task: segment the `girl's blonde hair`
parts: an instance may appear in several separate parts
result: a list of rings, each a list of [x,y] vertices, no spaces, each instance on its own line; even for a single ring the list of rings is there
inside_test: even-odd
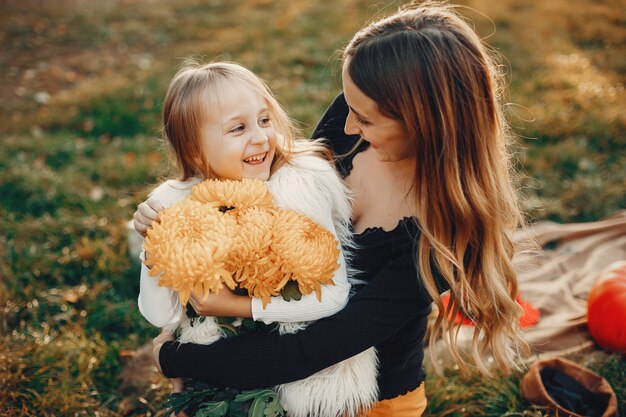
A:
[[[356,34],[344,51],[344,62],[353,81],[367,96],[376,101],[382,113],[403,123],[409,133],[415,156],[415,177],[413,183],[418,222],[421,229],[418,245],[417,267],[425,287],[439,309],[429,344],[432,358],[435,336],[443,335],[461,370],[466,372],[468,363],[456,346],[460,325],[454,325],[454,318],[461,309],[475,324],[471,354],[473,361],[481,372],[490,374],[483,358],[487,347],[502,370],[519,367],[514,361],[515,355],[528,347],[520,335],[518,320],[522,311],[516,300],[518,285],[512,262],[514,251],[513,232],[524,222],[513,183],[509,133],[500,106],[502,77],[483,44],[471,27],[448,6],[429,3],[418,7],[412,6],[366,27]],[[436,270],[448,284],[453,302],[444,309],[434,277]]]
[[[237,83],[248,86],[262,95],[269,109],[270,117],[276,131],[282,138],[277,144],[274,161],[271,166],[271,174],[291,157],[294,147],[297,130],[295,126],[267,86],[256,74],[239,64],[228,62],[218,62],[202,64],[188,59],[174,77],[169,86],[163,105],[163,132],[171,151],[170,159],[174,160],[181,182],[196,176],[207,178],[215,177],[203,152],[201,132],[209,111],[218,108],[220,92],[227,83]]]

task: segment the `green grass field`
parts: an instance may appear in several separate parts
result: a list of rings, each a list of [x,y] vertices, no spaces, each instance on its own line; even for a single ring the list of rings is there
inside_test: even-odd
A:
[[[139,269],[128,256],[125,223],[146,194],[169,170],[158,134],[160,105],[170,78],[184,57],[233,60],[244,64],[265,78],[307,135],[341,85],[338,52],[358,28],[375,17],[392,12],[399,4],[359,0],[325,1],[283,0],[114,0],[107,2],[87,0],[0,2],[0,138],[0,416],[160,416],[159,407],[170,386],[134,353],[157,333],[136,311]],[[626,207],[626,94],[626,12],[618,0],[526,2],[511,0],[464,0],[462,12],[476,21],[476,30],[496,49],[508,71],[509,91],[507,114],[519,138],[518,158],[527,178],[521,191],[531,220],[591,221]],[[468,384],[451,369],[441,378],[431,372],[427,385],[430,416],[541,416],[546,412],[527,403],[519,395],[519,375],[486,381],[474,376]],[[624,358],[598,351],[575,358],[605,376],[626,404],[626,366]]]

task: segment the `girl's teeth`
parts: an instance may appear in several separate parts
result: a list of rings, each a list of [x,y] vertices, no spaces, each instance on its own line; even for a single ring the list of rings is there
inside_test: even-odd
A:
[[[248,158],[245,160],[246,162],[262,160],[264,157],[264,155],[259,155],[261,156],[257,156],[249,158]]]

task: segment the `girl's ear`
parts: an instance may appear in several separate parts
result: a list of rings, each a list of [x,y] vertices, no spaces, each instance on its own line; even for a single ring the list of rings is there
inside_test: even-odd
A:
[[[192,153],[189,155],[193,163],[196,167],[198,170],[202,170],[208,163],[204,154],[204,151],[201,146],[197,149],[197,151]]]
[[[194,156],[193,159],[196,169],[196,171],[202,175],[204,177],[209,178],[213,176],[209,163],[199,156]]]

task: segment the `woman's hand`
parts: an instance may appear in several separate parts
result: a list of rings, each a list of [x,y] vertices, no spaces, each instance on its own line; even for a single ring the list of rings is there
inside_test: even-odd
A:
[[[173,386],[172,391],[174,393],[179,393],[183,391],[184,389],[184,382],[182,378],[172,378],[171,382]],[[188,417],[188,413],[187,415],[184,411],[182,411],[177,414],[173,412],[174,413],[171,413],[170,417]]]
[[[151,197],[139,205],[133,216],[133,224],[136,231],[141,235],[145,237],[153,222],[155,221],[159,221],[158,213],[164,209],[161,203],[155,198]]]
[[[165,342],[174,340],[174,335],[170,332],[164,329],[157,337],[153,339],[153,362],[161,374],[162,370],[160,366],[159,357],[160,350],[162,346]],[[177,393],[182,392],[184,388],[184,382],[182,378],[171,378],[172,388],[172,392]],[[169,417],[189,417],[183,410],[177,414],[173,412]]]
[[[174,341],[174,335],[169,331],[163,329],[161,333],[157,337],[153,339],[153,347],[152,351],[153,355],[153,362],[156,367],[161,374],[162,371],[159,360],[159,356],[160,350],[163,344],[168,341]]]
[[[189,302],[197,314],[203,316],[226,317],[233,317],[252,318],[252,305],[250,297],[237,295],[226,289],[222,289],[218,294],[214,294],[208,295],[204,300],[191,294]]]

